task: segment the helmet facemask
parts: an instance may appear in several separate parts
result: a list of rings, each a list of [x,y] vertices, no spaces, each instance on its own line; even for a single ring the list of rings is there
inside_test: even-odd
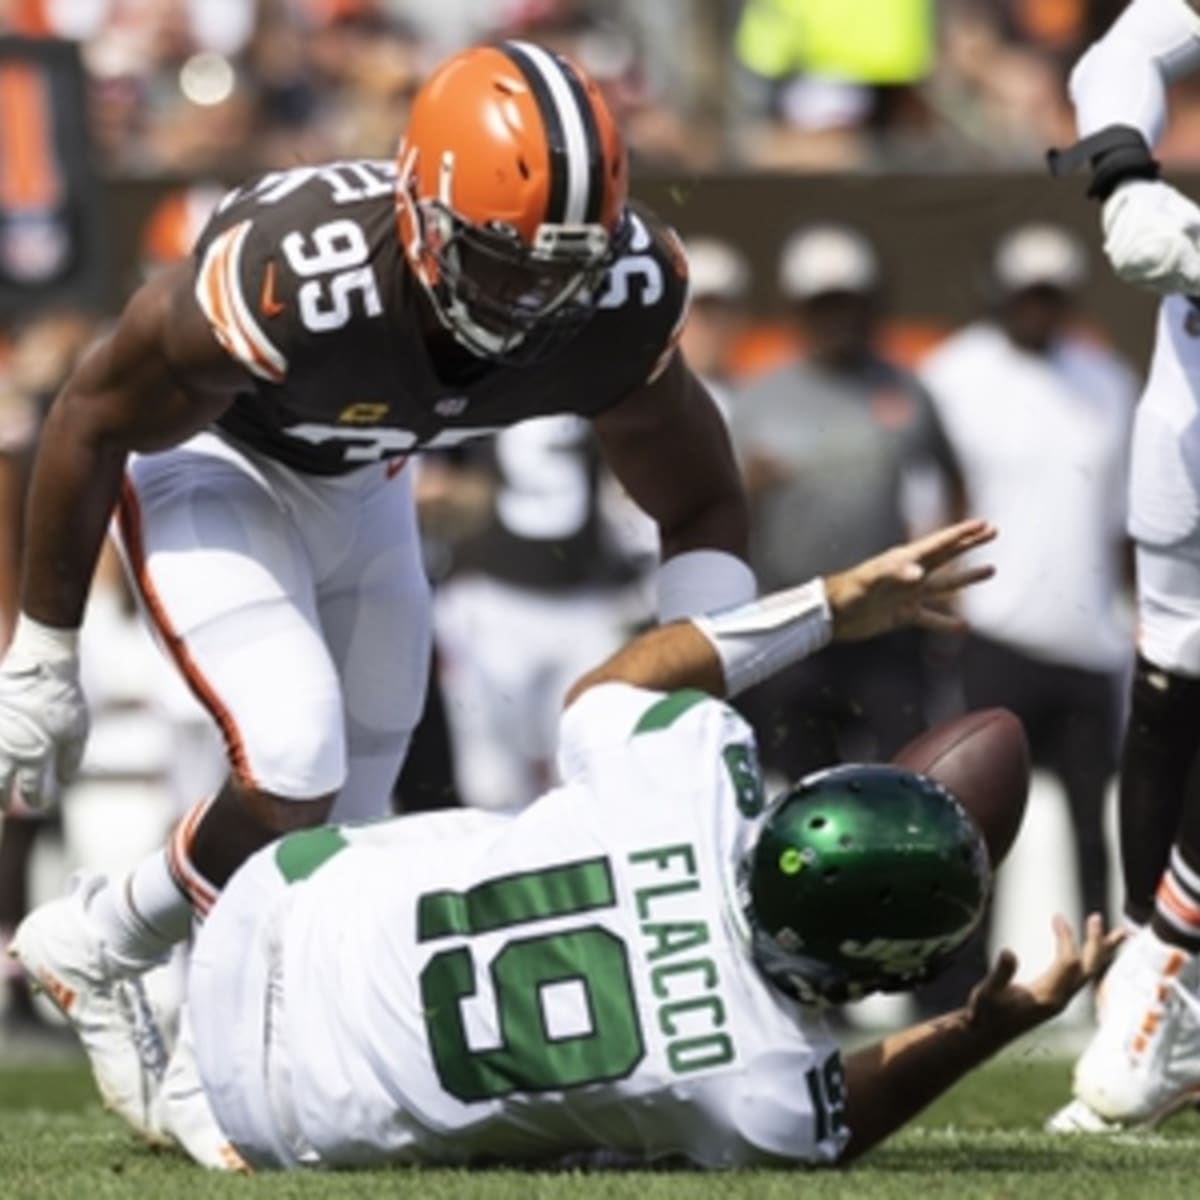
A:
[[[571,340],[594,314],[610,266],[628,242],[630,223],[625,216],[611,235],[602,225],[541,225],[530,247],[515,229],[498,220],[481,226],[459,217],[444,199],[408,199],[417,236],[416,259],[425,266],[417,272],[438,318],[461,345],[480,358],[508,365],[525,365],[546,358]]]

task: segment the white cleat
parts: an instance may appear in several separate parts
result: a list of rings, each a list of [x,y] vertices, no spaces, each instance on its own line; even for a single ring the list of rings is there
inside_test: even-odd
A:
[[[8,950],[25,968],[33,985],[43,990],[72,1026],[86,1051],[104,1104],[152,1142],[164,1141],[157,1122],[157,1096],[167,1061],[167,1048],[157,1017],[146,996],[140,978],[116,967],[86,913],[87,904],[107,882],[101,875],[75,875],[66,896],[38,907],[19,925]]]
[[[1142,929],[1127,942],[1105,978],[1099,1027],[1075,1068],[1074,1095],[1100,1119],[1126,1127],[1152,1127],[1200,1099],[1200,958],[1160,941],[1149,929]]]
[[[195,1058],[188,1012],[185,1006],[181,1013],[179,1036],[168,1063],[160,1092],[158,1122],[163,1132],[173,1138],[193,1160],[209,1169],[247,1174],[251,1170],[220,1129],[203,1088]]]
[[[1046,1132],[1056,1134],[1110,1135],[1124,1131],[1126,1126],[1106,1120],[1079,1099],[1073,1099],[1048,1118],[1043,1126]]]

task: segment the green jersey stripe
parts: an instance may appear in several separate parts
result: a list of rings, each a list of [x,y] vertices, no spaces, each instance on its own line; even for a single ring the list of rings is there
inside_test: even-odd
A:
[[[490,880],[464,892],[442,891],[423,894],[419,899],[417,916],[418,940],[422,942],[456,935],[470,936],[522,923],[613,906],[615,895],[608,859],[596,858]]]

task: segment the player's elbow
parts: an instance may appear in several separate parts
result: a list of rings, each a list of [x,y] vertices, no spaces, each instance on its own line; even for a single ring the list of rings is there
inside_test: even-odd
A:
[[[81,379],[77,376],[68,381],[53,403],[47,415],[40,441],[43,445],[56,444],[68,451],[72,448],[103,456],[123,455],[140,448],[137,444],[136,428],[129,422],[123,405],[116,402],[110,393],[90,385],[86,378]]]
[[[53,443],[66,446],[74,444],[99,449],[122,442],[120,422],[114,422],[112,411],[103,394],[88,384],[85,369],[77,369],[58,394],[48,410],[40,440],[44,443]]]

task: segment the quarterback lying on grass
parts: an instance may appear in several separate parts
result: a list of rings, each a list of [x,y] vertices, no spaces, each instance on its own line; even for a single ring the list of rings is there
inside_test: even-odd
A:
[[[706,1167],[845,1163],[882,1140],[994,1051],[1055,1014],[1103,965],[1113,945],[1093,916],[1081,945],[1059,917],[1055,962],[1030,984],[1015,984],[1013,955],[1004,952],[963,1009],[843,1058],[824,1021],[824,1007],[880,990],[904,990],[936,973],[979,922],[994,866],[1013,837],[1027,789],[1024,741],[1016,722],[1000,713],[963,720],[907,749],[902,761],[928,764],[933,778],[899,766],[842,767],[810,776],[767,805],[750,729],[721,698],[837,639],[865,638],[906,623],[945,629],[959,625],[945,605],[955,591],[991,573],[952,561],[995,535],[987,523],[971,520],[888,552],[848,571],[716,616],[671,624],[641,636],[572,687],[561,725],[561,785],[517,815],[465,811],[303,831],[259,852],[235,875],[201,931],[192,960],[186,1022],[161,1087],[156,1135],[173,1137],[204,1164],[224,1168],[583,1161],[632,1164],[671,1158]],[[958,798],[934,777],[954,779]]]

